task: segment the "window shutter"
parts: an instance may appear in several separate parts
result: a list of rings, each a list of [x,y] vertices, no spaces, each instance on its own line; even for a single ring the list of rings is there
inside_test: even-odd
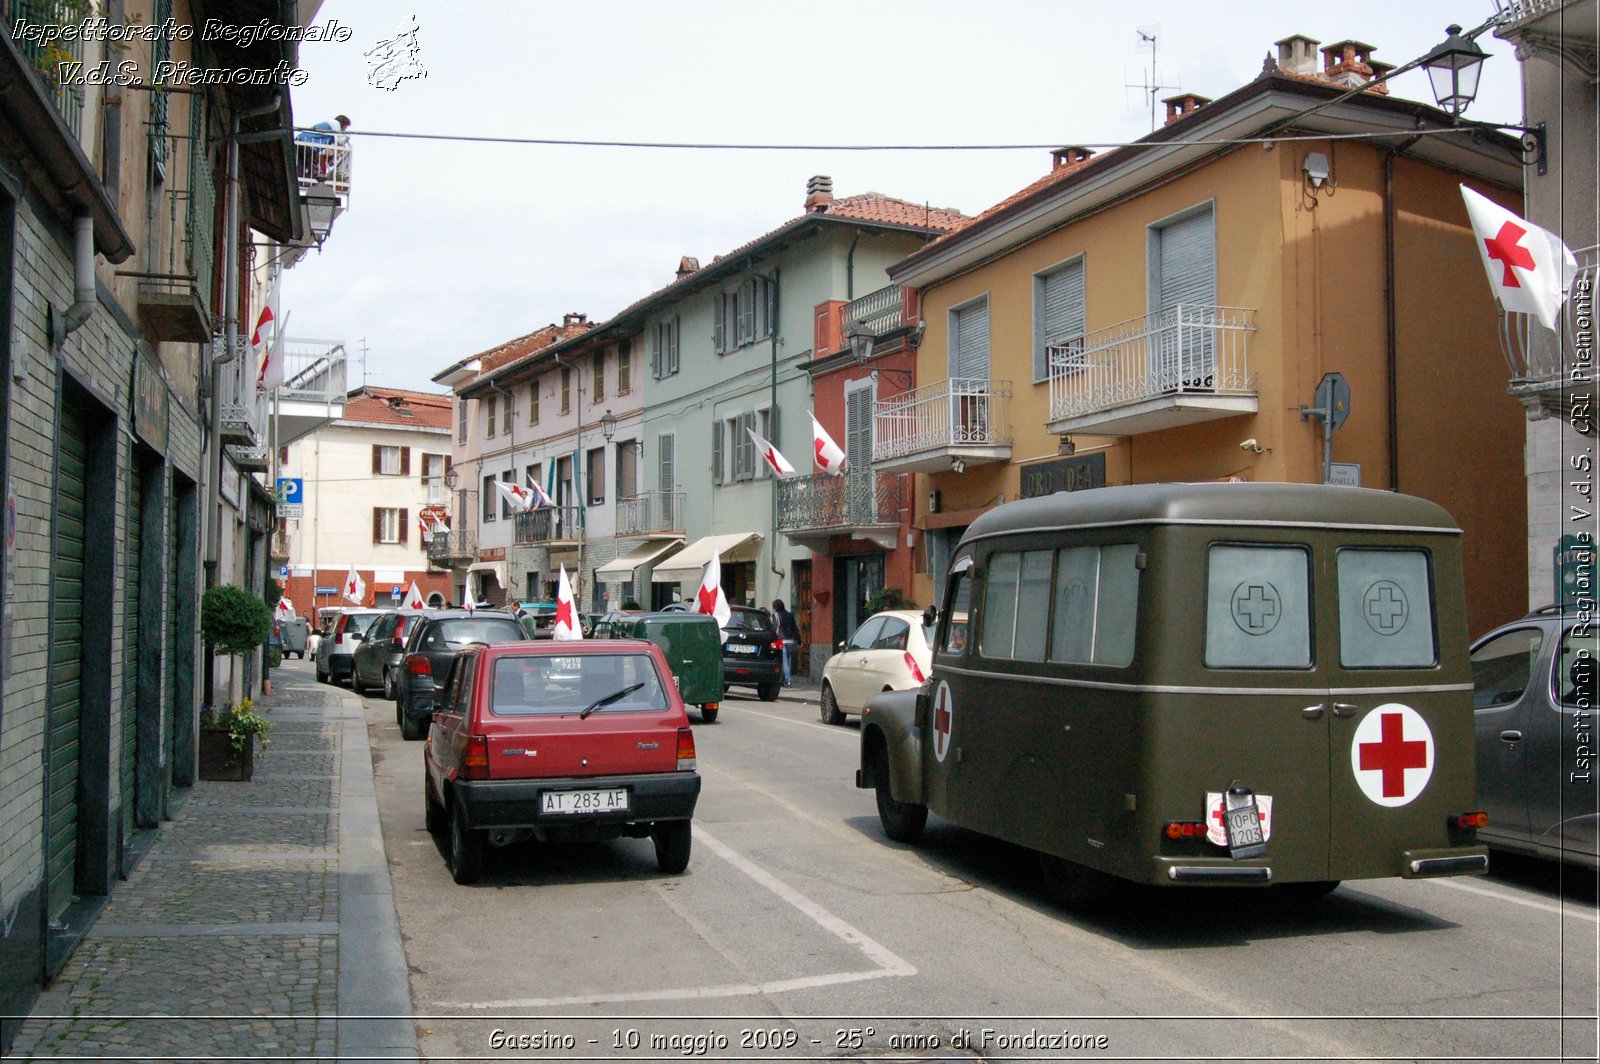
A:
[[[453,456],[448,454],[444,456],[444,468],[446,472],[450,471],[453,465]]]
[[[714,298],[713,311],[713,341],[715,354],[723,354],[727,349],[725,317],[727,298],[727,292],[718,292]]]
[[[989,347],[988,302],[984,300],[954,312],[953,338],[956,344],[952,353],[950,371],[951,377],[987,380],[989,376]]]
[[[650,333],[650,353],[652,377],[659,379],[663,376],[662,323],[657,322],[652,325]]]
[[[845,447],[847,468],[852,474],[865,472],[871,468],[874,394],[872,387],[866,387],[846,393],[846,420]]]
[[[668,371],[669,375],[676,374],[679,370],[679,343],[680,319],[679,315],[674,315],[670,323],[669,336],[669,348]]]
[[[371,460],[372,464],[372,473],[376,475],[381,472],[381,445],[371,445],[372,456]]]
[[[409,476],[411,447],[400,447],[400,475],[405,476]]]
[[[618,344],[618,395],[628,395],[631,389],[631,341],[625,339]]]
[[[675,488],[675,435],[669,434],[658,435],[658,489],[664,492],[673,492]]]
[[[372,512],[373,519],[372,542],[376,544],[382,542],[382,514],[383,512],[381,508],[374,508]]]
[[[1047,379],[1049,372],[1047,347],[1083,337],[1085,330],[1085,294],[1083,260],[1079,260],[1040,278],[1039,302],[1036,308],[1037,333],[1034,360],[1034,380],[1039,381]]]
[[[1158,251],[1154,265],[1158,273],[1151,284],[1159,312],[1177,306],[1211,306],[1216,304],[1215,278],[1216,270],[1213,213],[1208,210],[1163,227],[1155,232]],[[1208,328],[1189,329],[1189,335],[1180,335],[1180,328],[1163,328],[1159,334],[1159,370],[1164,388],[1173,388],[1181,382],[1184,387],[1209,387],[1214,375],[1213,335]]]
[[[724,425],[722,421],[713,420],[712,425],[712,478],[714,484],[722,484],[723,478]]]
[[[408,544],[409,519],[409,508],[401,508],[398,512],[398,542],[402,545]]]
[[[736,303],[737,343],[741,345],[750,342],[754,337],[754,280],[746,278],[737,289]]]

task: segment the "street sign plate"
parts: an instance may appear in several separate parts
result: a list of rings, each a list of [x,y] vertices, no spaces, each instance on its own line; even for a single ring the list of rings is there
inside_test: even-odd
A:
[[[1361,486],[1361,468],[1359,463],[1329,463],[1326,483],[1333,485],[1356,487]]]

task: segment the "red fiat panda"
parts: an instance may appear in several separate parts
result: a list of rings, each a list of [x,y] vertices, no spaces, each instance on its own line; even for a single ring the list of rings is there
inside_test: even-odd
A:
[[[660,871],[674,875],[686,869],[691,849],[690,823],[700,788],[692,730],[665,659],[655,645],[636,641],[540,642],[468,646],[457,654],[443,694],[436,703],[425,753],[426,824],[431,833],[449,831],[451,872],[456,883],[472,883],[480,876],[486,845],[505,846],[532,836],[542,840],[600,840],[626,836],[653,839]]]

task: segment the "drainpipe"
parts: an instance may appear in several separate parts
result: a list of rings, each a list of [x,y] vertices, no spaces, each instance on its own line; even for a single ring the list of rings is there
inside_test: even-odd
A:
[[[239,255],[238,238],[240,186],[239,173],[240,128],[244,119],[274,113],[280,105],[281,93],[275,93],[267,103],[260,107],[234,112],[229,143],[229,171],[225,223],[223,264],[225,273],[224,326],[225,347],[223,352],[213,354],[210,361],[211,407],[209,443],[212,449],[209,466],[210,482],[207,494],[207,532],[204,562],[207,588],[217,586],[219,577],[221,520],[220,509],[220,485],[223,469],[222,443],[220,438],[222,365],[233,357],[239,342]]]
[[[1386,424],[1389,490],[1398,492],[1400,488],[1399,475],[1397,402],[1398,364],[1396,306],[1395,222],[1396,218],[1393,194],[1393,172],[1396,155],[1416,142],[1416,136],[1394,145],[1384,154],[1383,171],[1384,308],[1387,400],[1387,420]]]
[[[847,285],[846,300],[851,301],[855,298],[853,281],[854,271],[854,257],[857,246],[861,238],[861,229],[856,229],[850,246],[847,253]]]
[[[775,267],[769,280],[772,286],[772,311],[773,333],[770,343],[770,404],[771,416],[769,430],[775,439],[780,435],[778,420],[780,416],[777,397],[778,351],[781,335],[779,326],[781,307],[781,269]],[[777,563],[777,544],[778,498],[777,479],[774,475],[770,494],[771,510],[769,553],[769,568],[779,579],[780,585],[784,576]]]
[[[86,322],[97,305],[96,280],[94,270],[95,258],[93,218],[85,213],[74,220],[74,303],[65,311],[59,334],[55,337],[56,347]]]

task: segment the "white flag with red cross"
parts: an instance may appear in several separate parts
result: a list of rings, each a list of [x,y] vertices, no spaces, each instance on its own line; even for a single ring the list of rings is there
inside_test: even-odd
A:
[[[754,444],[758,452],[777,476],[793,475],[797,471],[788,460],[777,450],[775,446],[747,426],[747,432]]]
[[[713,554],[706,566],[700,587],[697,592],[694,608],[694,612],[713,616],[720,627],[726,626],[731,618],[731,609],[720,582],[720,557]]]
[[[1522,218],[1462,184],[1461,190],[1492,291],[1506,311],[1532,314],[1546,327],[1553,330],[1577,272],[1576,257],[1558,236]]]
[[[410,584],[403,602],[403,609],[419,610],[426,608],[426,601],[423,597],[414,579]]]
[[[275,611],[275,619],[280,620],[290,620],[294,618],[295,614],[292,602],[287,596],[280,596]]]
[[[366,582],[352,565],[348,573],[344,584],[343,595],[345,599],[358,605],[365,605],[367,590]]]
[[[563,564],[560,568],[555,618],[552,628],[552,638],[556,640],[579,640],[583,638],[582,629],[569,579]]]
[[[812,418],[814,430],[814,460],[817,468],[830,474],[839,475],[845,471],[846,461],[845,454],[821,425],[813,413]]]
[[[495,481],[495,485],[511,508],[513,512],[525,512],[533,507],[534,499],[533,493],[527,488],[514,482]]]

